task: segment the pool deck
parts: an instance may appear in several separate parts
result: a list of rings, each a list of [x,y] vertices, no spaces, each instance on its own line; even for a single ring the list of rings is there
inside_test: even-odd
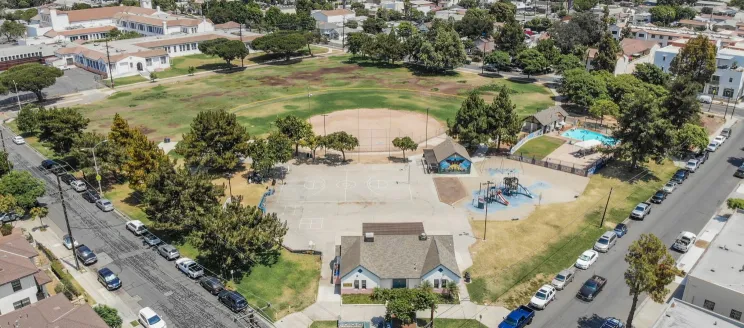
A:
[[[556,131],[546,134],[548,136],[554,137],[566,140],[566,142],[551,153],[543,160],[545,160],[556,163],[560,163],[563,165],[574,165],[577,167],[583,167],[593,162],[601,157],[601,153],[596,153],[582,157],[583,158],[576,157],[574,154],[582,148],[573,145],[578,142],[577,139],[570,138],[562,135],[564,133],[569,130],[565,130],[563,131]]]

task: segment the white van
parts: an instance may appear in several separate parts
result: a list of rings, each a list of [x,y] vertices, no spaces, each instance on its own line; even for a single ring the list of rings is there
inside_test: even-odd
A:
[[[127,221],[126,226],[127,230],[129,230],[138,236],[143,234],[143,233],[147,231],[146,227],[145,226],[141,221],[137,220]]]
[[[712,97],[710,96],[705,95],[701,95],[697,97],[697,99],[698,101],[706,104],[711,104],[712,102]]]

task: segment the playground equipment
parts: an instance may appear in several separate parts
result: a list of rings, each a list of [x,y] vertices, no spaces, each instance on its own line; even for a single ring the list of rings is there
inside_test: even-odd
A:
[[[516,194],[522,194],[533,199],[534,197],[527,188],[520,184],[517,177],[505,177],[503,181],[503,190],[506,195],[510,196]]]
[[[483,188],[478,194],[477,203],[477,207],[483,209],[490,203],[497,202],[505,206],[509,206],[510,203],[505,196],[514,196],[521,194],[531,198],[534,198],[533,194],[525,187],[519,183],[518,177],[505,177],[502,184],[499,186],[491,186],[490,183],[486,185],[485,195],[483,195]]]

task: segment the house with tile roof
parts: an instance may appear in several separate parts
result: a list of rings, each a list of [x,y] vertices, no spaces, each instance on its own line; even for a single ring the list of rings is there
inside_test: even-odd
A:
[[[448,283],[459,283],[461,276],[455,256],[453,235],[427,235],[421,222],[410,223],[363,223],[362,236],[341,236],[340,244],[336,246],[337,252],[334,269],[334,281],[340,288],[341,294],[363,294],[370,293],[376,288],[416,288],[424,281],[430,281],[435,291],[442,292]]]
[[[652,63],[656,52],[660,47],[655,41],[627,38],[626,38],[620,42],[621,53],[617,54],[617,59],[614,71],[614,75],[625,74],[631,74],[635,71],[635,67],[639,64],[644,63]],[[587,52],[586,66],[587,70],[593,69],[592,61],[595,57],[597,53],[597,49],[591,47]]]
[[[0,314],[6,314],[33,304],[48,297],[48,293],[45,286],[53,280],[46,273],[35,265],[35,260],[38,255],[37,250],[30,244],[19,230],[15,229],[12,234],[0,237]]]
[[[90,305],[86,304],[77,306],[72,304],[63,294],[59,294],[35,303],[13,312],[9,313],[3,312],[0,316],[0,328],[15,328],[19,327],[48,328],[108,328],[108,325],[97,314]]]

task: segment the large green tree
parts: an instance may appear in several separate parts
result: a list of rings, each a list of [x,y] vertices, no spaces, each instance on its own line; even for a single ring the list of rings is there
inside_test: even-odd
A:
[[[541,53],[550,64],[555,64],[559,60],[561,55],[559,49],[555,45],[555,41],[551,39],[544,40],[539,40],[535,48],[537,51]]]
[[[200,42],[198,46],[201,52],[206,55],[219,57],[226,61],[227,64],[231,64],[231,61],[237,59],[241,59],[248,55],[248,51],[244,44],[239,40],[229,40],[225,38],[216,39]]]
[[[252,160],[251,167],[255,172],[259,172],[264,174],[268,174],[275,164],[286,162],[292,158],[292,141],[286,136],[277,132],[273,132],[265,139],[255,139],[249,144],[248,153]]]
[[[580,58],[572,54],[567,54],[563,55],[560,55],[556,61],[554,65],[554,69],[557,73],[562,74],[566,71],[574,69],[581,68],[585,67],[585,65]]]
[[[4,151],[0,151],[0,177],[5,175],[11,172],[13,168],[13,164],[12,163],[9,159],[9,155],[8,153]]]
[[[359,146],[359,142],[356,137],[347,133],[343,131],[340,131],[329,134],[325,137],[325,144],[327,148],[339,151],[342,153],[342,159],[345,163],[345,151],[350,151]]]
[[[665,72],[659,67],[650,63],[643,63],[636,65],[635,70],[632,75],[644,82],[656,85],[664,86],[669,82],[670,78],[669,74]]]
[[[528,75],[528,78],[535,74],[540,74],[544,73],[548,70],[549,66],[549,62],[538,50],[534,49],[527,49],[520,52],[517,57],[516,60],[522,70],[523,73]]]
[[[37,198],[43,196],[45,192],[44,182],[40,179],[36,178],[28,171],[19,171],[15,170],[5,175],[0,178],[0,194],[5,195],[12,195],[16,198],[17,205],[25,211],[28,211],[36,205]]]
[[[573,3],[573,9],[578,12],[586,12],[595,6],[598,2],[598,0],[574,0]]]
[[[617,158],[630,160],[632,170],[640,164],[646,163],[650,158],[658,162],[662,161],[673,146],[675,132],[672,124],[663,117],[659,99],[650,91],[641,89],[623,98],[621,105],[622,111],[618,118],[618,125],[612,136],[621,143],[614,150]]]
[[[293,142],[295,146],[295,154],[297,154],[301,140],[313,135],[312,127],[310,123],[293,115],[288,115],[277,119],[274,123],[278,130]]]
[[[499,29],[495,36],[495,46],[500,50],[507,52],[512,56],[516,56],[525,46],[524,40],[525,38],[522,25],[517,20],[510,20]]]
[[[674,7],[670,6],[659,5],[652,8],[648,10],[651,15],[651,19],[655,24],[660,25],[667,25],[675,21],[676,17],[676,12]]]
[[[121,169],[128,180],[130,188],[143,193],[146,189],[146,179],[148,175],[158,169],[159,165],[166,165],[169,163],[166,155],[157,146],[153,141],[148,140],[147,136],[137,129],[130,128],[131,137],[125,145],[123,149],[125,161],[121,164]]]
[[[474,40],[485,35],[490,36],[493,32],[495,20],[494,16],[490,14],[487,10],[476,8],[469,8],[466,12],[461,21],[457,22],[455,26],[460,36],[467,37]]]
[[[522,128],[522,122],[516,111],[516,105],[511,101],[510,94],[511,90],[505,86],[502,86],[490,105],[486,108],[487,126],[487,130],[489,135],[496,140],[496,145],[498,149],[504,141],[514,144],[517,140],[517,136]]]
[[[204,168],[216,172],[223,172],[232,170],[236,168],[240,157],[246,154],[250,137],[245,127],[238,123],[236,115],[221,109],[217,110],[200,112],[192,121],[189,132],[183,135],[183,140],[176,145],[176,152],[184,156],[189,166]]]
[[[564,72],[560,84],[557,91],[569,101],[577,105],[587,108],[593,104],[596,99],[606,96],[607,91],[606,86],[595,78],[592,74],[581,68],[573,69]]]
[[[14,66],[5,71],[0,77],[0,81],[6,89],[13,90],[33,92],[36,96],[38,101],[44,100],[44,96],[42,90],[52,85],[56,82],[56,78],[63,76],[63,71],[55,67],[43,65],[36,63],[28,63]]]
[[[619,115],[620,111],[619,107],[616,103],[611,100],[607,99],[599,99],[592,104],[589,109],[589,113],[594,117],[600,119],[600,126],[603,122],[604,116],[608,115],[615,116]]]
[[[475,148],[480,144],[488,141],[488,120],[486,114],[487,106],[483,99],[479,96],[477,92],[471,92],[463,103],[457,112],[454,120],[448,122],[448,135],[455,138],[468,147]]]
[[[593,13],[589,12],[583,12],[572,16],[571,20],[565,23],[555,24],[549,31],[551,39],[555,40],[557,48],[560,48],[562,53],[567,54],[576,49],[580,49],[580,46],[593,46],[598,43],[606,29],[603,29],[603,24],[599,17]],[[583,50],[579,53],[583,56]]]
[[[24,25],[18,22],[11,20],[5,20],[1,26],[0,24],[0,33],[7,38],[9,42],[14,39],[21,37],[25,34],[26,29]]]
[[[418,148],[418,144],[413,141],[414,140],[407,136],[403,137],[397,137],[392,140],[392,145],[396,148],[400,149],[403,153],[403,157],[406,158],[405,154],[406,150],[412,151],[417,149]]]
[[[360,32],[356,32],[352,33],[348,33],[346,41],[347,48],[350,53],[355,56],[359,54],[363,57],[366,57],[367,53],[363,50],[368,49],[370,44],[374,42],[374,38],[370,35],[366,33]]]
[[[121,161],[125,159],[126,155],[123,148],[116,145],[112,142],[105,141],[107,136],[96,132],[85,131],[75,139],[69,153],[67,153],[67,157],[71,164],[80,169],[87,175],[95,174],[95,166],[97,165],[100,174],[103,176],[116,173],[121,167]],[[95,146],[95,161],[93,155],[93,150]]]
[[[445,70],[451,70],[461,66],[466,58],[466,53],[462,42],[457,32],[450,26],[440,26],[432,32],[432,36],[433,40],[432,45],[435,53],[440,59],[440,66],[436,69]]]
[[[672,61],[670,67],[670,72],[679,76],[685,75],[689,76],[692,81],[699,83],[703,85],[709,82],[716,69],[716,48],[715,44],[711,43],[707,36],[703,35],[698,36],[689,40],[679,53]]]
[[[634,317],[639,297],[645,293],[655,302],[660,303],[664,302],[666,295],[669,291],[666,286],[673,282],[675,277],[678,273],[675,260],[668,250],[668,248],[659,238],[652,234],[642,234],[639,239],[633,242],[629,248],[625,256],[625,261],[628,265],[628,268],[624,274],[625,281],[630,290],[630,294],[632,297],[632,302],[629,315],[626,323],[628,327],[632,327]]]
[[[21,132],[26,133],[32,133],[37,131],[39,127],[39,122],[37,112],[38,108],[31,105],[27,105],[22,107],[17,116],[15,122],[17,127]]]
[[[497,72],[503,70],[507,69],[511,63],[511,58],[509,54],[503,51],[492,51],[485,56],[484,60],[484,64],[494,68]]]
[[[504,22],[511,21],[515,19],[516,9],[516,5],[509,1],[504,0],[500,0],[500,1],[492,3],[489,8],[489,13],[494,17],[497,22]]]
[[[255,49],[262,50],[271,53],[281,54],[286,60],[290,59],[292,54],[295,53],[307,45],[307,40],[305,34],[298,32],[274,32],[255,39],[252,44]]]
[[[614,73],[617,62],[617,57],[621,50],[619,45],[610,33],[605,33],[599,43],[596,55],[591,62],[595,70],[603,70],[612,73]]]
[[[669,94],[663,103],[664,112],[664,116],[667,117],[676,128],[680,128],[686,123],[698,122],[701,109],[699,101],[697,99],[698,92],[702,89],[700,84],[691,80],[689,76],[681,76],[674,79],[669,85]]]
[[[104,304],[99,304],[93,308],[100,318],[111,328],[121,328],[123,323],[120,317],[116,308],[110,307]]]
[[[50,143],[52,149],[59,154],[64,154],[70,151],[75,139],[79,137],[87,127],[90,120],[82,115],[77,109],[65,107],[66,108],[39,109],[37,114],[39,119],[39,140]]]
[[[675,147],[679,152],[684,153],[696,149],[701,150],[705,149],[709,141],[709,137],[705,128],[699,125],[691,123],[685,123],[681,128],[677,130],[675,137]]]

